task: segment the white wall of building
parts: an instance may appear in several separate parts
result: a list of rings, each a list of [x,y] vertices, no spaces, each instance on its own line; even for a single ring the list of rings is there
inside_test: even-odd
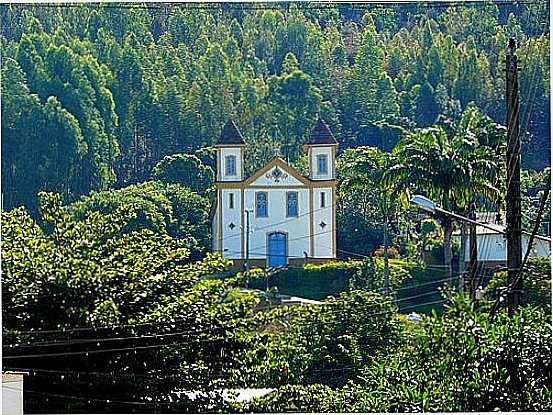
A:
[[[9,373],[2,373],[2,415],[23,415],[23,374]]]
[[[287,188],[275,188],[267,187],[265,188],[249,188],[245,189],[245,208],[254,211],[250,216],[250,258],[255,259],[259,259],[266,258],[267,250],[267,238],[269,233],[276,232],[284,232],[287,236],[287,252],[289,258],[303,258],[306,251],[310,257],[310,228],[309,224],[310,216],[308,211],[309,205],[309,191],[308,187],[291,189]],[[268,195],[268,217],[257,217],[255,210],[255,193],[258,191],[265,191]],[[286,217],[286,192],[292,190],[298,192],[298,217]]]
[[[334,228],[335,224],[333,221],[333,204],[335,203],[333,189],[329,187],[330,188],[313,188],[313,220],[314,246],[315,254],[312,256],[319,258],[332,258],[334,250],[333,248],[334,242]],[[321,193],[325,193],[325,207],[321,208],[320,199],[321,201]],[[325,227],[321,226],[321,222],[327,225]]]
[[[335,170],[333,154],[333,147],[329,146],[323,147],[313,146],[310,150],[311,157],[310,172],[310,178],[313,180],[329,180],[335,178]],[[328,174],[318,174],[317,167],[317,155],[326,155],[328,162]]]
[[[507,258],[507,242],[504,236],[498,233],[496,234],[491,233],[487,234],[481,234],[477,235],[477,239],[478,261],[499,262],[506,262]],[[551,246],[549,242],[541,239],[534,239],[533,248],[530,254],[530,257],[551,257]],[[524,259],[528,245],[529,239],[529,235],[522,235],[522,256]],[[466,263],[470,261],[470,242],[468,237],[466,242],[465,259]]]
[[[218,157],[217,163],[218,171],[218,180],[223,181],[241,181],[243,178],[243,147],[221,147],[217,153]],[[234,156],[236,159],[236,175],[226,176],[225,165],[225,156]]]
[[[224,258],[238,259],[242,258],[242,225],[245,229],[245,219],[242,218],[243,210],[241,197],[242,191],[239,187],[235,189],[221,189],[221,197],[220,201],[224,212],[221,230],[222,230],[223,254]],[[230,209],[229,205],[230,195],[234,194],[234,208]]]
[[[332,184],[318,183],[328,187],[317,187],[317,180],[321,181],[332,180],[335,174],[334,157],[334,147],[311,147],[309,152],[315,171],[317,155],[324,154],[328,157],[328,172],[324,175],[316,175],[310,179],[304,177],[280,159],[276,159],[248,179],[239,183],[221,184],[217,192],[218,205],[213,220],[213,248],[229,259],[243,260],[247,257],[245,253],[247,220],[246,210],[250,211],[249,259],[267,259],[268,239],[269,234],[279,232],[286,235],[287,254],[288,260],[299,260],[305,258],[334,258],[336,250],[335,243],[335,191]],[[237,171],[242,168],[242,147],[225,147],[220,149],[218,162],[220,182],[240,182],[234,177],[230,178],[224,175],[224,158],[228,155],[237,156]],[[268,200],[268,217],[258,217],[256,210],[256,192],[266,192]],[[298,216],[287,217],[287,193],[293,191],[298,193]],[[230,195],[234,195],[234,207],[230,209]],[[321,194],[325,195],[324,207],[321,206]]]

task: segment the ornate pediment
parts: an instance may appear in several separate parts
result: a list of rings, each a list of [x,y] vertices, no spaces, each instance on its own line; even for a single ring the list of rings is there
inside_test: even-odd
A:
[[[289,165],[283,160],[279,158],[275,158],[251,176],[245,181],[245,185],[277,186],[297,186],[306,185],[310,182],[306,177],[302,176],[299,172]]]
[[[277,165],[269,173],[265,174],[265,178],[273,180],[276,184],[288,178],[288,174],[280,169]]]

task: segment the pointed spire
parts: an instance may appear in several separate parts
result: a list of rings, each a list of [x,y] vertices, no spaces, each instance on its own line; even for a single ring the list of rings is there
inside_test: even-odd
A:
[[[320,118],[319,118],[313,130],[310,138],[306,145],[336,145],[338,144],[330,129],[326,123]]]
[[[232,119],[229,119],[225,125],[222,132],[220,137],[216,145],[245,145],[244,139],[241,133],[236,125]]]

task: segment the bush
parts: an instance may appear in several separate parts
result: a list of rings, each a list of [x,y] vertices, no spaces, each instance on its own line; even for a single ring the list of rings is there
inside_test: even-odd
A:
[[[529,258],[523,273],[523,279],[524,285],[522,299],[522,303],[528,305],[532,305],[543,308],[549,312],[551,311],[551,258]],[[497,272],[494,276],[486,288],[486,298],[490,301],[494,301],[500,296],[502,291],[507,287],[507,272]]]
[[[205,253],[211,246],[210,234],[211,236],[208,199],[178,184],[166,184],[159,182],[145,182],[140,184],[130,186],[120,189],[92,193],[90,196],[85,196],[69,206],[69,211],[78,219],[83,219],[93,212],[112,213],[125,204],[133,207],[136,212],[136,217],[124,227],[123,232],[129,232],[141,229],[148,229],[161,234],[167,234],[175,238],[188,240],[193,259],[197,259],[200,253]]]
[[[367,381],[362,385],[380,400],[367,408],[361,401],[353,410],[370,412],[485,411],[551,411],[551,317],[542,310],[532,307],[521,309],[511,317],[504,312],[492,319],[488,313],[476,312],[467,296],[458,296],[443,315],[427,318],[423,323],[423,332],[415,335],[415,345],[406,345],[387,357],[375,361],[362,376]]]
[[[320,300],[325,298],[330,295],[336,295],[343,291],[347,291],[349,287],[349,282],[354,273],[358,271],[362,265],[364,261],[351,261],[333,261],[320,264],[307,264],[303,267],[291,268],[283,269],[263,280],[252,281],[249,286],[258,289],[265,289],[268,287],[277,287],[279,294],[295,295],[306,298]]]
[[[531,307],[522,308],[512,316],[502,313],[492,319],[489,314],[476,311],[467,296],[457,296],[443,315],[429,317],[408,332],[410,339],[401,343],[394,350],[387,346],[361,358],[365,366],[355,377],[335,379],[336,374],[343,375],[352,364],[342,360],[343,368],[320,373],[320,382],[308,385],[286,385],[268,395],[237,406],[234,410],[246,412],[269,412],[284,411],[307,412],[443,412],[504,411],[551,411],[551,318],[542,309]],[[392,337],[398,341],[402,336],[393,332]],[[324,332],[326,339],[339,339]],[[387,337],[376,330],[381,340]],[[317,344],[324,350],[325,345]]]
[[[381,352],[392,350],[400,335],[398,322],[395,316],[393,301],[373,292],[357,290],[343,293],[339,297],[327,299],[322,305],[313,305],[302,307],[284,307],[270,310],[264,314],[264,323],[249,340],[250,349],[242,359],[244,369],[237,375],[249,386],[273,387],[288,384],[323,384],[335,387],[357,378],[367,361]]]

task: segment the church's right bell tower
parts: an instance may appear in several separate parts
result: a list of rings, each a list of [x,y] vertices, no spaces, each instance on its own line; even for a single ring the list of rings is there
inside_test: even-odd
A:
[[[336,152],[338,144],[327,124],[319,118],[312,132],[310,139],[304,146],[308,153],[310,187],[309,191],[311,244],[310,253],[311,258],[336,258],[337,251],[336,246]]]
[[[319,118],[312,132],[310,140],[304,145],[308,152],[309,166],[309,178],[316,181],[321,180],[332,180],[336,179],[335,166],[336,151],[338,144],[328,126],[323,120]]]

